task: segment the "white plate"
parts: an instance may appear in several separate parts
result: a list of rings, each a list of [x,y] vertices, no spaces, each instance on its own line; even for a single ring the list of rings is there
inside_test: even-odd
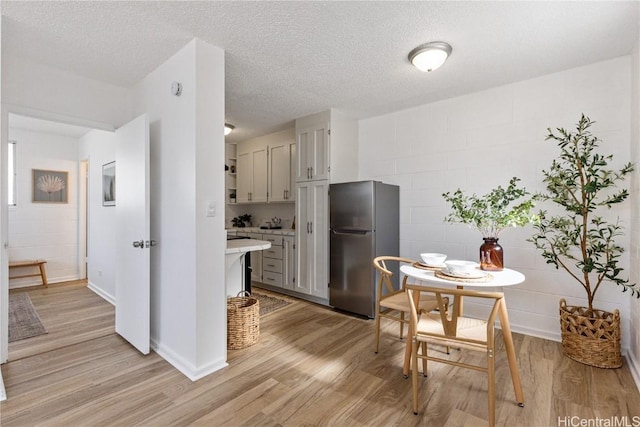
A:
[[[478,270],[468,274],[458,274],[450,273],[448,269],[446,267],[441,269],[441,273],[445,274],[445,275],[456,278],[465,278],[472,279],[485,277],[488,274],[482,270]]]
[[[423,262],[418,262],[418,266],[419,265],[423,267],[434,268],[446,268],[445,264],[441,264],[435,265],[427,264]]]

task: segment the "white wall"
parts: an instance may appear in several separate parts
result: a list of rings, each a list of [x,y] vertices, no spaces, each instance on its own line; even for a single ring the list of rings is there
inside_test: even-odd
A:
[[[640,285],[640,39],[635,46],[631,58],[631,153],[631,157],[636,169],[632,176],[631,195],[631,241],[630,262],[631,282]],[[632,300],[630,310],[631,314],[630,323],[630,348],[628,360],[637,385],[640,390],[640,300]]]
[[[136,114],[148,113],[150,122],[151,166],[151,237],[158,242],[151,255],[152,276],[151,325],[152,344],[155,350],[187,376],[195,379],[226,365],[226,308],[224,258],[226,243],[224,228],[224,51],[195,39],[142,80],[133,89],[131,98]],[[219,214],[215,217],[204,217],[207,200],[215,203]],[[179,98],[171,94],[170,89],[172,81],[182,82],[183,92]]]
[[[88,207],[88,246],[87,275],[89,287],[115,305],[116,257],[115,259],[116,243],[114,230],[116,226],[114,206],[102,206],[102,166],[115,160],[115,133],[97,130],[92,130],[79,139],[78,160],[89,160]]]
[[[78,139],[70,137],[9,128],[9,139],[16,142],[16,206],[9,207],[9,260],[45,259],[47,276],[50,283],[79,279],[78,259],[79,255],[78,222]],[[32,203],[32,169],[38,169],[68,172],[68,203]],[[10,289],[41,284],[40,276],[11,280]],[[32,268],[14,273],[23,274],[38,272]]]
[[[417,258],[420,252],[434,251],[447,253],[450,258],[477,260],[481,237],[478,232],[465,226],[444,224],[443,219],[450,209],[440,194],[460,187],[468,192],[485,193],[498,184],[506,185],[512,176],[518,176],[529,190],[543,190],[541,170],[548,167],[557,154],[557,147],[552,141],[545,141],[547,127],[563,127],[572,129],[583,112],[598,122],[591,130],[604,141],[603,152],[614,154],[615,167],[629,161],[630,133],[630,56],[619,58],[414,108],[360,121],[359,133],[360,179],[376,179],[401,186],[401,256]],[[566,274],[547,266],[532,244],[525,241],[533,232],[531,227],[505,230],[500,239],[505,252],[505,266],[524,272],[527,278],[523,285],[505,289],[513,330],[559,340],[558,301],[564,296],[571,305],[586,305],[583,289]],[[614,285],[606,284],[598,291],[595,306],[608,311],[619,307],[622,316],[623,346],[629,347],[629,316],[630,298]],[[630,202],[609,214],[619,215],[626,226],[630,225]],[[630,247],[629,232],[618,241],[625,249]],[[629,270],[629,252],[622,257],[621,266]]]
[[[2,103],[15,107],[24,107],[33,112],[53,113],[58,116],[65,116],[69,120],[61,120],[74,124],[78,119],[83,126],[90,121],[98,128],[107,128],[121,125],[128,121],[131,116],[127,101],[128,89],[96,81],[26,59],[2,55],[6,58],[3,62],[4,86]]]

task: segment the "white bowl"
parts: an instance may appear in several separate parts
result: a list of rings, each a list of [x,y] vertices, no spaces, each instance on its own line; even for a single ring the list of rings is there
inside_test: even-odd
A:
[[[445,261],[445,265],[449,273],[455,275],[471,275],[476,273],[477,262],[457,260],[448,260],[450,261]]]
[[[446,254],[436,253],[421,253],[420,255],[425,265],[432,266],[442,266],[447,256]]]

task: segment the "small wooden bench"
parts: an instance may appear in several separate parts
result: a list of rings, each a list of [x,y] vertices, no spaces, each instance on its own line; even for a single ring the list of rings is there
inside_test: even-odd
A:
[[[48,286],[47,278],[45,268],[46,260],[25,260],[21,261],[9,261],[9,279],[14,279],[30,277],[41,277],[42,283],[45,287],[49,287]],[[37,273],[23,274],[11,276],[11,271],[15,269],[20,269],[29,268],[38,267],[40,271]]]

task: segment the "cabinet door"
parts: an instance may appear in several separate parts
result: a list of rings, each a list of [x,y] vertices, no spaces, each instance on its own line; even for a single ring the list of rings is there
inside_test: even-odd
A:
[[[296,171],[297,159],[296,148],[297,146],[295,142],[289,144],[289,187],[287,193],[287,201],[295,201],[296,197],[295,198],[296,192],[295,186],[296,180]]]
[[[261,149],[255,150],[251,153],[252,161],[251,193],[250,200],[252,202],[267,202],[268,198],[268,175],[267,168],[268,164],[267,147]]]
[[[297,263],[297,279],[294,286],[295,291],[307,294],[311,294],[311,287],[309,281],[309,274],[310,268],[309,264],[313,262],[312,254],[309,247],[309,228],[308,213],[310,198],[310,191],[311,183],[307,182],[297,183],[297,188],[296,197],[297,201],[296,206],[297,229],[296,236],[296,246],[298,254]]]
[[[283,144],[269,147],[269,202],[283,202],[288,200],[287,198],[289,190],[290,170],[289,144]]]
[[[301,182],[315,180],[329,180],[329,126],[326,122],[297,132],[297,152],[296,181]]]
[[[251,153],[239,153],[237,157],[236,191],[236,203],[245,203],[249,202],[250,198],[253,169]]]
[[[295,182],[304,182],[310,180],[310,167],[309,160],[311,156],[311,147],[310,147],[312,136],[310,129],[304,129],[297,131],[296,138],[297,145],[296,154],[296,167]]]
[[[309,244],[313,251],[312,257],[314,261],[310,272],[311,294],[318,297],[324,298],[328,298],[328,274],[329,270],[328,259],[328,216],[329,212],[328,207],[329,202],[328,197],[328,192],[329,186],[328,181],[314,181],[312,184],[312,202],[310,205],[308,215],[311,223],[309,236]]]
[[[309,164],[311,168],[311,180],[329,180],[329,129],[328,124],[324,124],[313,127],[312,134]]]
[[[328,298],[328,181],[315,181],[298,184],[297,198],[297,216],[300,220],[296,240],[297,244],[298,266],[295,287],[296,291],[324,298]]]
[[[291,290],[294,290],[295,282],[296,260],[296,254],[295,237],[289,236],[285,236],[283,240],[284,247],[283,260],[283,288]]]

